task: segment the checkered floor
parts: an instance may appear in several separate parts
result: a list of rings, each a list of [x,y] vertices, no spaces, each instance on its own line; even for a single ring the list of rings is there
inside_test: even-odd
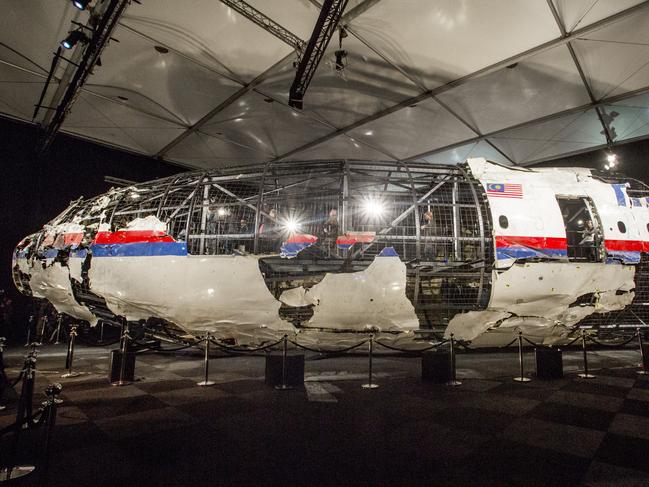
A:
[[[578,354],[566,356],[568,375],[562,380],[515,383],[516,356],[512,354],[458,356],[462,386],[454,388],[420,382],[418,358],[375,357],[376,380],[382,387],[368,392],[359,387],[365,381],[366,357],[348,357],[324,360],[306,359],[307,387],[291,391],[276,391],[263,384],[264,357],[219,358],[211,361],[211,377],[217,384],[206,389],[195,386],[202,373],[200,356],[139,355],[136,384],[113,388],[106,382],[107,350],[79,349],[75,367],[90,373],[74,379],[59,379],[64,352],[60,349],[40,354],[37,391],[42,391],[47,382],[62,381],[64,390],[52,451],[48,485],[190,485],[200,482],[211,485],[457,485],[522,485],[649,486],[649,378],[636,373],[637,352],[593,352],[594,380],[575,377]],[[24,435],[19,461],[35,461],[40,432]],[[0,428],[12,421],[12,410],[0,414]],[[6,359],[9,366],[20,366],[19,354]],[[0,445],[7,452],[7,437]]]

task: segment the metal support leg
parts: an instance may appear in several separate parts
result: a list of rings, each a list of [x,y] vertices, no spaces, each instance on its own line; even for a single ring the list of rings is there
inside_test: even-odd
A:
[[[130,334],[129,336],[128,321],[123,317],[122,324],[122,336],[120,353],[121,355],[119,375],[119,381],[110,384],[116,386],[123,386],[128,385],[131,383],[125,380],[125,376],[127,356],[129,346]]]
[[[39,482],[40,485],[47,485],[47,475],[49,464],[49,454],[51,439],[56,420],[58,405],[64,402],[56,397],[62,392],[62,384],[50,384],[47,388],[45,392],[49,400],[43,403],[44,409],[43,413],[45,420],[45,434],[38,472]]]
[[[584,372],[577,375],[581,378],[588,379],[595,378],[596,376],[589,373],[588,365],[587,352],[586,339],[586,335],[585,330],[582,330],[582,344],[583,354],[584,368]]]
[[[288,384],[287,383],[287,365],[288,343],[288,335],[285,334],[283,338],[283,344],[282,367],[282,384],[275,386],[275,389],[280,390],[290,390],[294,387]]]
[[[62,378],[70,378],[79,376],[81,374],[77,372],[73,372],[73,362],[74,354],[75,338],[77,335],[77,325],[72,325],[69,338],[68,345],[68,349],[67,354],[66,361],[68,368],[68,372],[61,375]]]
[[[30,315],[28,320],[27,335],[26,342],[24,346],[27,347],[30,345],[31,339],[31,332],[32,326],[34,319],[34,314]]]
[[[462,382],[457,380],[456,374],[455,359],[455,352],[454,348],[455,344],[454,338],[454,334],[450,334],[450,362],[451,376],[451,380],[446,383],[446,385],[451,386],[458,386],[462,384]]]
[[[60,331],[62,323],[62,314],[59,314],[58,316],[57,323],[55,344],[59,344],[60,342]]]
[[[531,379],[524,376],[523,352],[523,338],[522,331],[519,331],[518,338],[519,360],[519,370],[520,374],[518,377],[514,377],[513,380],[518,382],[523,383],[531,381]]]
[[[196,384],[199,386],[211,386],[215,384],[215,382],[209,380],[209,361],[210,345],[211,337],[209,332],[207,332],[205,340],[206,340],[205,348],[204,361],[204,380]]]
[[[100,331],[99,342],[102,343],[103,343],[104,329],[104,322],[102,321],[100,321],[99,325],[100,327]]]
[[[646,359],[644,355],[643,342],[641,332],[641,330],[638,326],[637,331],[641,357],[641,365],[642,369],[636,372],[641,375],[648,375],[649,373],[646,368],[645,365],[645,361]]]
[[[374,389],[379,387],[379,385],[373,382],[373,352],[374,334],[370,334],[368,345],[368,383],[362,385],[361,387],[364,389]]]

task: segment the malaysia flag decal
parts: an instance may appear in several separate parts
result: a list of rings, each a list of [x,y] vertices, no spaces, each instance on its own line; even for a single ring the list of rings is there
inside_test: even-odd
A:
[[[492,197],[513,198],[522,199],[523,195],[523,190],[521,184],[500,183],[488,183],[487,185],[486,192],[488,196]]]

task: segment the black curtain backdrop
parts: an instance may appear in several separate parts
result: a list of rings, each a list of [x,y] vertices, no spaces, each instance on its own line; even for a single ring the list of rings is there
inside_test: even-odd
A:
[[[66,208],[70,202],[81,196],[88,198],[108,191],[112,185],[103,181],[106,175],[140,182],[175,174],[187,170],[178,166],[112,149],[59,134],[47,155],[39,159],[36,154],[38,135],[36,126],[0,118],[0,289],[5,289],[13,300],[16,321],[23,320],[28,300],[22,297],[15,288],[11,276],[11,260],[14,247],[23,237],[36,231]]]

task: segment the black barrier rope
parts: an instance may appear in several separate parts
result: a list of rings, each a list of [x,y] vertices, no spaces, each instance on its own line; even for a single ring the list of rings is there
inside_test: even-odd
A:
[[[450,341],[445,339],[438,343],[432,344],[428,347],[423,348],[414,350],[410,349],[404,349],[388,345],[377,340],[373,342],[387,349],[400,352],[406,353],[410,353],[415,354],[420,353],[437,348],[449,342]]]
[[[611,343],[607,343],[601,342],[597,340],[589,335],[586,335],[586,338],[595,344],[599,346],[609,347],[616,348],[622,347],[626,345],[632,341],[637,337],[637,333],[634,333],[629,339],[622,342],[613,344]]]
[[[367,343],[370,340],[364,340],[354,345],[340,349],[331,350],[317,349],[313,348],[303,345],[291,340],[287,340],[292,344],[302,349],[316,353],[327,354],[338,354],[345,353],[349,351],[353,350]]]
[[[253,348],[243,348],[231,347],[222,344],[218,342],[218,339],[210,338],[210,342],[214,344],[221,349],[239,353],[254,352],[265,350],[276,346],[282,342],[284,338],[281,338],[275,342],[270,344],[259,347]]]
[[[550,348],[550,347],[534,342],[523,335],[522,338],[525,341],[534,347],[539,348]]]

